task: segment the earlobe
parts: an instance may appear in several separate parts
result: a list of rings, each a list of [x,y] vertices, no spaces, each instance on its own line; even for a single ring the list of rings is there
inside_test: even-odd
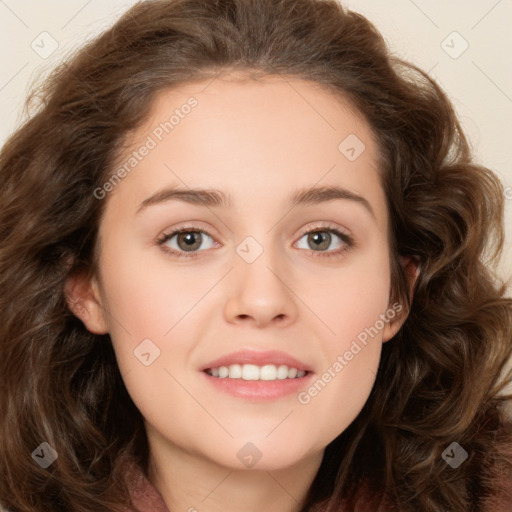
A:
[[[90,278],[81,273],[71,274],[66,280],[65,287],[65,295],[68,306],[74,315],[81,320],[89,331],[95,334],[105,334],[109,332],[107,320],[98,284],[96,278]]]
[[[383,332],[383,336],[382,341],[384,343],[392,339],[398,332],[404,323],[407,316],[405,309],[402,305],[398,305],[400,306],[400,311],[396,313],[396,316],[388,321],[385,325]]]
[[[405,304],[395,304],[390,304],[388,311],[388,316],[389,320],[384,327],[383,336],[383,342],[389,341],[391,339],[396,335],[404,323],[409,313]],[[420,272],[420,261],[418,257],[414,256],[400,256],[399,260],[404,272],[408,284],[408,288],[410,303],[412,303],[414,294],[415,285]],[[393,314],[393,318],[391,318],[391,314]]]

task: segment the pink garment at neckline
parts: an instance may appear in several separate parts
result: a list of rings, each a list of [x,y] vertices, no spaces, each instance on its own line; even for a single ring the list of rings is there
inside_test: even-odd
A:
[[[137,509],[141,512],[169,512],[169,511],[160,493],[148,480],[140,468],[136,468],[134,471],[133,481],[131,491],[133,502]]]

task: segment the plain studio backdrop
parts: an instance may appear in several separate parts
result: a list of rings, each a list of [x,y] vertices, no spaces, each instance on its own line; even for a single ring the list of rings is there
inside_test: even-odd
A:
[[[512,0],[389,0],[385,2],[374,0],[346,0],[343,5],[364,15],[377,26],[395,54],[418,65],[440,83],[451,99],[474,151],[477,161],[496,172],[505,186],[506,206],[506,244],[499,272],[505,279],[512,275],[512,98],[512,32],[509,27],[512,16]],[[136,1],[130,0],[44,0],[0,0],[0,145],[23,119],[23,104],[32,82],[49,71],[75,48],[110,25]]]

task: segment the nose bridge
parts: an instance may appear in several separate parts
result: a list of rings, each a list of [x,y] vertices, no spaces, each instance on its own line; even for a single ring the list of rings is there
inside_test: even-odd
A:
[[[240,261],[237,261],[238,272],[241,283],[245,291],[255,294],[280,291],[279,289],[283,283],[276,278],[276,269],[281,267],[279,260],[283,255],[279,255],[278,250],[272,246],[271,237],[267,238],[265,245],[259,243],[253,237],[249,237],[237,246],[237,252]]]
[[[235,268],[232,274],[233,285],[230,289],[226,305],[226,314],[231,321],[243,319],[251,319],[260,326],[276,319],[282,322],[286,319],[289,321],[293,319],[296,313],[296,308],[293,295],[285,284],[287,279],[280,269],[285,268],[284,253],[272,241],[272,236],[265,237],[263,244],[254,237],[248,235],[236,248]]]

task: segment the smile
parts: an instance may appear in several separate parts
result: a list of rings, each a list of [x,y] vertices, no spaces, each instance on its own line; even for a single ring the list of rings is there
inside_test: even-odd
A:
[[[305,376],[307,372],[302,370],[282,364],[281,365],[269,364],[259,366],[252,364],[231,364],[233,365],[210,368],[205,370],[208,375],[222,379],[241,379],[247,381],[270,381],[292,379],[301,378]]]

